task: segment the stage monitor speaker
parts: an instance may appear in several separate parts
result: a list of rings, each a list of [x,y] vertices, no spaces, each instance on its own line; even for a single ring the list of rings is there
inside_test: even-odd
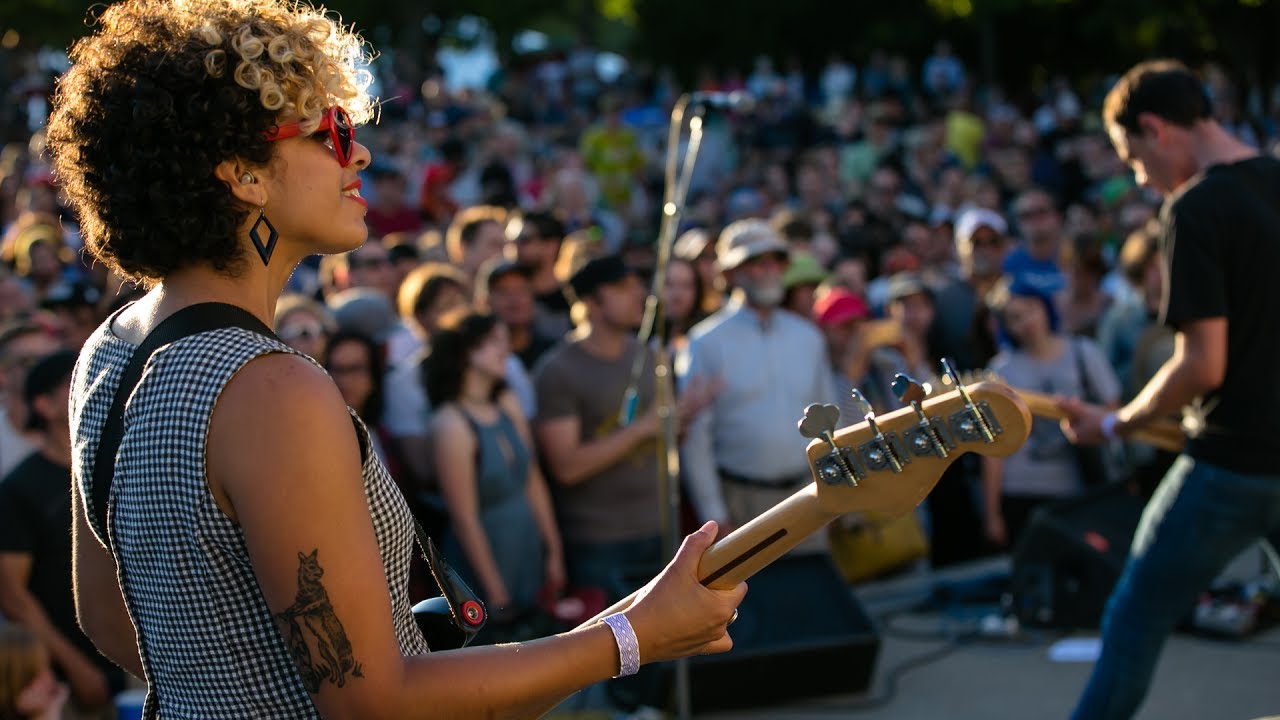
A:
[[[1096,628],[1100,623],[1106,601],[1122,570],[1144,505],[1144,499],[1130,493],[1124,484],[1114,483],[1088,491],[1079,497],[1050,504],[1037,509],[1014,550],[1010,582],[1013,610],[1023,623],[1035,626],[1063,628]]]
[[[850,588],[827,555],[784,556],[748,580],[748,592],[730,632],[735,647],[727,653],[693,658],[690,662],[690,701],[695,712],[776,704],[804,697],[865,691],[870,685],[880,642],[878,634]]]

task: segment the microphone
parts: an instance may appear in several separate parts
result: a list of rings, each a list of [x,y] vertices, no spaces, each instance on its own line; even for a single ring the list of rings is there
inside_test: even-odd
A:
[[[698,92],[690,94],[690,104],[706,108],[724,109],[742,113],[750,113],[755,108],[755,98],[749,93],[741,90],[730,92],[720,92],[716,91]]]

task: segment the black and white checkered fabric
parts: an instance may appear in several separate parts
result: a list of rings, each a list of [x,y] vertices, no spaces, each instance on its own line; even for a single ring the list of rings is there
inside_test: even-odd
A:
[[[124,598],[135,625],[148,684],[145,718],[319,718],[257,584],[241,530],[219,510],[205,480],[205,441],[212,409],[225,384],[246,363],[262,354],[294,351],[277,341],[240,328],[226,328],[184,338],[155,352],[125,408],[123,439],[116,459],[108,525]],[[381,552],[398,643],[404,655],[425,653],[428,648],[412,617],[408,586],[409,566],[416,542],[412,518],[403,497],[374,452],[367,452],[363,470],[365,492]],[[87,341],[72,378],[71,417],[74,474],[83,498],[92,498],[93,466],[99,438],[121,374],[135,348],[110,333],[110,319]],[[352,414],[363,447],[370,447],[365,426]],[[99,541],[105,533],[91,510],[86,514]]]

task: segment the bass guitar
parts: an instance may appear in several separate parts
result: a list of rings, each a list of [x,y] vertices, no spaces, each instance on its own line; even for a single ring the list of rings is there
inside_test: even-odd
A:
[[[721,590],[734,587],[774,561],[807,537],[840,516],[851,512],[871,510],[898,516],[913,510],[932,490],[950,463],[966,452],[1003,457],[1012,454],[1028,437],[1032,420],[1025,402],[1010,387],[986,380],[971,386],[959,385],[950,392],[927,399],[912,399],[909,406],[877,417],[869,413],[862,423],[836,430],[840,411],[833,405],[810,405],[797,425],[802,435],[812,439],[805,450],[814,481],[711,546],[704,554],[698,569],[703,585]],[[628,607],[636,598],[636,592],[587,621],[586,626]]]

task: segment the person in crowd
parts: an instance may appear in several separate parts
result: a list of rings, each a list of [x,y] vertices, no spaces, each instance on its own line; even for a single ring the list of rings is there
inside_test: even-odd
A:
[[[534,611],[541,599],[558,597],[567,582],[563,550],[548,488],[538,468],[528,424],[516,397],[505,389],[505,366],[510,350],[506,328],[495,316],[462,307],[447,316],[435,334],[425,368],[426,389],[434,410],[431,429],[440,486],[451,521],[444,549],[459,571],[483,593],[495,626],[489,636],[497,640],[511,639],[512,624]]]
[[[811,253],[791,249],[790,259],[782,278],[784,296],[781,307],[807,320],[811,317],[819,287],[828,277],[827,271]]]
[[[66,684],[58,681],[54,673],[48,652],[35,634],[23,626],[13,622],[0,622],[0,716],[17,720],[63,720],[63,709],[71,694]]]
[[[1034,188],[1021,193],[1013,202],[1013,213],[1020,235],[1020,242],[1007,253],[1001,268],[1003,274],[1019,277],[1043,293],[1055,296],[1066,288],[1067,279],[1061,264],[1061,256],[1065,241],[1062,215],[1052,195],[1044,189]]]
[[[405,176],[398,168],[382,165],[375,165],[368,173],[372,186],[372,197],[366,221],[373,236],[382,238],[393,233],[414,233],[422,228],[422,220],[420,214],[408,204],[407,185]]]
[[[939,231],[950,224],[933,229],[919,243],[933,261],[922,260],[921,277],[935,299],[936,318],[932,336],[937,354],[951,359],[958,368],[966,370],[978,367],[985,361],[975,344],[975,324],[984,292],[988,291],[998,277],[1005,244],[1004,236],[1007,231],[1003,217],[995,212],[979,208],[969,208],[958,214],[954,228],[954,243],[951,233]],[[943,242],[946,238],[947,253],[937,249],[936,245]],[[943,260],[944,255],[959,259],[955,264]]]
[[[450,260],[462,273],[467,280],[467,289],[473,288],[480,265],[502,254],[505,242],[504,226],[507,211],[502,207],[480,205],[466,208],[458,212],[446,233],[445,240]]]
[[[23,395],[28,410],[26,426],[38,437],[37,449],[0,481],[0,614],[29,628],[49,651],[56,674],[69,685],[75,711],[92,718],[113,717],[112,696],[124,687],[124,673],[100,654],[77,624],[71,588],[71,539],[66,530],[71,525],[71,454],[67,399],[70,377],[77,354],[71,350],[59,350],[38,360],[25,379]]]
[[[513,215],[506,225],[507,248],[506,256],[530,268],[531,278],[538,314],[537,323],[544,334],[557,338],[573,328],[569,316],[571,304],[565,295],[561,279],[556,275],[555,268],[565,234],[564,226],[552,213],[544,211],[533,211]]]
[[[716,268],[715,243],[711,241],[711,236],[708,231],[701,228],[692,228],[684,232],[677,238],[673,248],[673,256],[682,258],[692,263],[697,271],[702,291],[698,303],[699,313],[704,317],[718,311],[724,302],[723,281]]]
[[[570,243],[568,289],[575,301],[573,312],[579,327],[543,357],[534,374],[540,408],[533,431],[553,484],[570,585],[583,588],[600,588],[611,603],[622,598],[663,562],[662,494],[658,480],[657,437],[662,430],[655,401],[654,357],[650,348],[641,344],[634,333],[643,316],[645,292],[638,278],[617,254],[598,256],[591,246]],[[658,679],[651,674],[609,686],[615,703],[627,710],[657,704]],[[707,392],[700,385],[680,394],[672,420],[680,430],[707,402]],[[623,417],[632,380],[636,380],[634,410]],[[640,375],[631,375],[641,356]]]
[[[663,305],[664,324],[663,333],[663,345],[670,351],[677,351],[683,348],[687,342],[687,336],[692,327],[704,318],[699,301],[704,294],[701,276],[694,263],[673,255],[668,262],[663,293],[660,301]]]
[[[79,348],[102,320],[98,307],[102,301],[102,294],[96,285],[84,280],[69,280],[64,279],[56,282],[48,289],[40,303],[40,308],[57,328],[57,333],[69,347]]]
[[[6,324],[28,315],[35,310],[36,302],[34,295],[29,286],[12,272],[6,265],[0,264],[0,323]]]
[[[556,343],[559,338],[544,334],[535,319],[536,302],[532,287],[530,267],[498,256],[480,267],[474,304],[482,311],[491,312],[506,329],[511,351],[520,361],[525,370],[532,372],[541,356]]]
[[[324,352],[328,339],[337,329],[336,323],[330,311],[321,303],[302,295],[291,293],[284,293],[280,298],[276,305],[273,321],[274,330],[281,340],[292,348],[321,362],[324,362]]]
[[[466,279],[455,267],[446,263],[426,262],[410,273],[400,287],[397,308],[402,321],[412,330],[419,342],[415,353],[388,367],[385,385],[385,405],[382,423],[389,436],[392,453],[403,460],[402,476],[397,479],[403,484],[425,491],[434,489],[434,468],[428,431],[431,413],[423,379],[423,362],[429,353],[431,336],[437,328],[441,317],[456,308],[470,303]]]
[[[724,308],[692,328],[687,348],[676,363],[681,385],[690,389],[701,383],[715,383],[718,390],[707,409],[690,423],[681,448],[682,464],[695,510],[704,519],[714,519],[726,532],[751,520],[812,479],[804,449],[806,440],[795,431],[795,423],[807,405],[835,398],[824,340],[810,319],[779,310],[784,294],[782,280],[789,252],[781,238],[762,220],[745,220],[732,223],[723,230],[717,242],[717,262],[734,294]],[[825,548],[822,534],[815,534],[802,545],[807,552]]]
[[[841,425],[855,424],[862,421],[865,410],[856,403],[852,390],[858,389],[876,412],[888,411],[894,407],[890,389],[894,374],[903,370],[901,357],[892,351],[880,352],[888,346],[873,346],[865,329],[872,316],[867,302],[841,286],[828,288],[819,295],[814,307],[813,320],[823,335],[828,359],[832,369],[833,403],[841,410]]]
[[[23,387],[27,373],[37,360],[61,348],[63,344],[49,327],[34,321],[16,321],[0,328],[0,477],[4,477],[36,449],[39,439],[33,436],[27,426],[28,407],[23,398]]]
[[[1010,279],[996,288],[988,299],[1007,347],[994,358],[988,368],[1010,386],[1044,394],[1078,398],[1088,397],[1105,406],[1117,407],[1120,395],[1119,380],[1096,344],[1090,339],[1066,335],[1062,330],[1060,316],[1054,298],[1044,293],[1039,285],[1023,277]],[[1077,495],[1089,485],[1107,480],[1087,475],[1093,471],[1072,446],[1055,421],[1035,417],[1028,441],[1008,458],[982,457],[982,473],[986,537],[994,547],[1012,547],[1021,535],[1034,509],[1044,503]]]
[[[539,715],[585,686],[653,662],[730,648],[727,626],[746,586],[716,590],[699,584],[695,568],[717,529],[712,523],[692,534],[667,569],[622,613],[567,633],[527,643],[432,654],[412,617],[406,577],[415,542],[407,507],[381,462],[367,452],[368,434],[321,366],[266,335],[229,327],[180,338],[153,355],[128,404],[105,516],[92,509],[99,436],[128,359],[159,322],[198,302],[232,304],[266,324],[290,273],[306,255],[352,251],[366,242],[365,203],[352,192],[371,158],[355,127],[375,108],[357,64],[368,48],[345,27],[309,7],[263,0],[193,0],[163,4],[134,0],[111,5],[72,53],[72,65],[59,84],[47,135],[54,166],[95,259],[153,287],[145,297],[110,317],[86,343],[72,380],[71,401],[74,584],[79,622],[101,652],[149,684],[145,717],[455,717]]]
[[[575,585],[601,587],[615,600],[628,594],[633,579],[662,563],[657,458],[653,442],[659,426],[653,400],[653,358],[646,358],[638,383],[635,416],[622,423],[619,418],[637,354],[650,352],[634,336],[643,314],[644,290],[637,278],[615,254],[592,258],[586,254],[568,280],[580,327],[544,356],[534,373],[540,408],[533,430],[555,490],[570,582]]]
[[[1067,280],[1066,291],[1060,301],[1064,329],[1069,334],[1096,338],[1099,323],[1112,302],[1112,297],[1103,288],[1103,281],[1110,269],[1103,253],[1102,239],[1097,234],[1087,233],[1073,237],[1064,263]]]
[[[354,329],[341,329],[327,338],[323,355],[323,365],[335,383],[344,402],[362,418],[370,431],[369,439],[376,454],[396,477],[399,464],[390,462],[386,451],[381,423],[384,401],[384,368],[382,347],[369,335]]]
[[[378,291],[390,299],[395,297],[397,289],[395,285],[396,275],[387,250],[380,242],[372,240],[349,252],[323,258],[320,271],[323,294],[326,299],[340,292],[356,288],[368,288]]]
[[[456,137],[449,137],[440,144],[438,160],[426,166],[420,187],[419,212],[425,220],[439,227],[446,227],[460,207],[449,189],[465,168],[467,155],[466,144]]]
[[[1136,428],[1189,407],[1184,424],[1196,430],[1146,506],[1125,567],[1108,602],[1102,625],[1102,651],[1072,717],[1106,720],[1133,717],[1145,697],[1164,642],[1201,593],[1234,557],[1261,537],[1280,542],[1280,486],[1270,442],[1277,428],[1269,409],[1280,401],[1280,384],[1257,381],[1271,373],[1280,331],[1280,293],[1272,276],[1280,256],[1275,240],[1280,231],[1280,162],[1236,138],[1213,118],[1203,83],[1185,65],[1172,61],[1148,61],[1131,68],[1105,96],[1103,121],[1118,156],[1133,170],[1136,182],[1166,197],[1161,216],[1167,280],[1159,317],[1174,331],[1174,353],[1126,406],[1114,411],[1071,401],[1061,403],[1069,418],[1063,427],[1078,443],[1097,443],[1109,437],[1126,437]]]

